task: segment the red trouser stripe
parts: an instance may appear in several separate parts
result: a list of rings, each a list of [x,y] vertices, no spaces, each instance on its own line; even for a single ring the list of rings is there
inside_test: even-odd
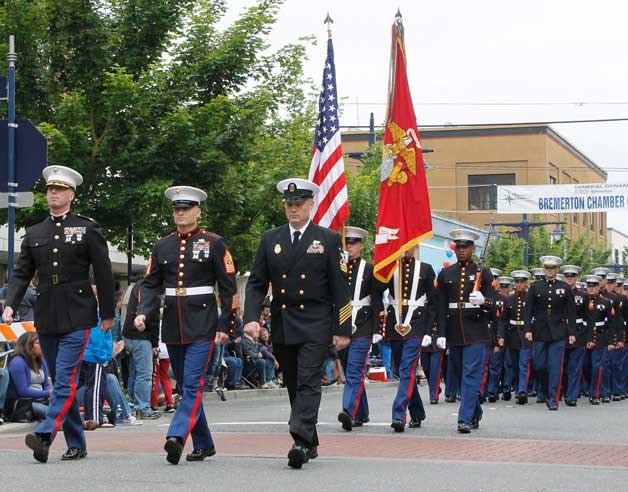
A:
[[[416,368],[419,358],[420,351],[416,357],[412,365],[410,372],[410,379],[404,404],[404,425],[406,420],[406,414],[405,410],[406,410],[415,387],[416,381]]]
[[[216,342],[212,340],[209,353],[203,370],[199,379],[199,385],[196,392],[196,396],[194,405],[190,414],[190,424],[186,433],[183,437],[184,444],[195,425],[197,421],[196,415],[197,415],[199,407],[202,401],[202,391],[204,384],[204,378],[207,371],[208,364],[211,360],[215,343]]]
[[[352,419],[356,419],[355,418],[359,409],[360,402],[362,394],[364,390],[364,385],[366,366],[368,362],[368,357],[370,349],[366,354],[361,374],[361,380],[359,389],[354,402],[354,410],[352,415]]]
[[[598,373],[596,387],[595,397],[599,399],[600,395],[600,391],[602,374],[602,368],[601,366],[598,370]]]
[[[491,354],[490,350],[488,355],[487,355],[484,367],[484,371],[482,381],[480,387],[480,394],[483,394],[487,383],[488,377],[490,358],[490,352]]]
[[[436,400],[438,400],[440,395],[440,386],[442,369],[444,357],[443,356],[443,352],[439,352],[439,356],[440,358],[436,382],[435,394]],[[434,356],[433,354],[432,357]]]
[[[560,397],[562,386],[563,369],[564,363],[564,359],[565,349],[563,348],[561,359],[560,368],[560,373],[559,378],[556,395],[556,405],[558,406],[560,401]]]
[[[60,412],[55,419],[55,426],[52,435],[53,439],[61,426],[65,417],[75,398],[77,388],[76,381],[76,375],[78,370],[79,370],[84,353],[89,340],[90,333],[90,329],[85,329],[85,338],[81,352],[77,361],[72,371],[70,379],[70,393],[65,402]]]

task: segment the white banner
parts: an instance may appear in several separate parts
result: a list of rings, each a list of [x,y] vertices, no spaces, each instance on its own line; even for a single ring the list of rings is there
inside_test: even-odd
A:
[[[592,184],[546,185],[497,186],[497,213],[505,214],[512,213],[527,213],[532,214],[601,212],[628,209],[628,184],[590,183]]]

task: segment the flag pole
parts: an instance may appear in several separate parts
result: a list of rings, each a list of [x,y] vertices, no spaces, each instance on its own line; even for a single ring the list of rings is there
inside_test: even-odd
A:
[[[333,21],[328,12],[324,21],[324,24],[327,24],[328,39],[331,39],[332,35],[331,28],[331,24],[333,24]]]

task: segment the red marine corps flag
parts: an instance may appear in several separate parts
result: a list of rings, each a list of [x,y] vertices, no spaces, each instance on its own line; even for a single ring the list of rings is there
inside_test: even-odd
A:
[[[382,162],[374,257],[374,276],[382,282],[388,282],[394,273],[396,262],[406,250],[410,249],[432,235],[431,213],[423,158],[419,138],[418,130],[407,78],[405,49],[401,15],[398,11],[392,29],[392,40],[388,103]]]
[[[314,223],[337,231],[340,230],[349,215],[349,207],[346,178],[341,143],[341,138],[338,117],[338,106],[333,48],[330,28],[332,21],[328,14],[324,22],[328,24],[328,31],[327,56],[323,76],[322,88],[319,99],[319,114],[315,134],[311,164],[309,172],[309,180],[320,186],[320,190],[315,199],[315,204],[312,218]]]

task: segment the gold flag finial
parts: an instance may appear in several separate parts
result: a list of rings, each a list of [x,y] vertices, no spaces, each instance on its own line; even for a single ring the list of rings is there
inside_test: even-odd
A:
[[[333,24],[333,21],[328,12],[327,15],[324,21],[325,24],[327,24],[328,30],[328,37],[331,38],[331,24]]]

